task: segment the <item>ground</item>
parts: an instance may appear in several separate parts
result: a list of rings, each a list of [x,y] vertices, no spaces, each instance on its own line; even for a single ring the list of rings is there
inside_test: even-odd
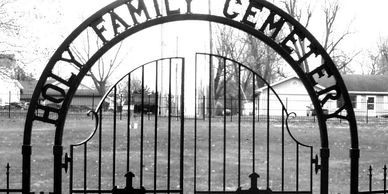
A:
[[[384,121],[367,123],[359,123],[358,128],[361,152],[360,165],[360,190],[368,190],[368,170],[370,164],[374,167],[374,189],[382,188],[383,170],[383,165],[388,163],[388,130]],[[349,193],[349,129],[346,123],[336,120],[329,123],[328,127],[331,151],[330,160],[330,192],[335,193]],[[4,167],[0,172],[0,188],[5,188],[5,168],[8,161],[11,166],[11,187],[16,188],[20,187],[21,157],[21,149],[24,123],[23,118],[10,118],[1,117],[0,122],[0,165]],[[54,135],[54,129],[51,125],[35,122],[33,131],[32,184],[32,191],[52,191],[52,146]],[[212,185],[212,189],[222,189],[222,182],[223,168],[222,164],[223,154],[223,119],[215,119],[212,123]],[[197,130],[198,155],[197,164],[197,190],[207,190],[208,135],[208,120],[199,120]],[[226,125],[227,139],[227,154],[226,189],[234,190],[237,183],[235,178],[237,171],[237,130],[236,117],[233,122],[228,121]],[[94,120],[86,117],[70,117],[67,121],[64,136],[65,153],[69,153],[69,145],[80,142],[88,137],[94,129]],[[319,153],[319,133],[316,122],[311,121],[290,121],[290,129],[293,135],[302,143],[314,146],[314,155]],[[153,153],[154,139],[153,132],[154,120],[145,118],[145,126],[144,141],[144,186],[153,187]],[[247,177],[250,173],[252,166],[251,144],[253,140],[251,135],[252,127],[252,121],[242,121],[242,172],[241,183],[243,187],[249,187],[249,181]],[[185,122],[185,188],[193,186],[194,120],[190,119]],[[276,170],[271,170],[271,188],[280,188],[278,183],[280,164],[279,153],[281,152],[280,141],[281,122],[275,121],[270,123],[271,135],[271,151],[278,154],[271,155],[270,164]],[[118,185],[124,185],[125,164],[123,164],[126,157],[126,120],[117,120],[117,153],[116,176]],[[104,179],[111,173],[112,143],[112,119],[105,117],[103,126],[104,130],[103,153],[103,164],[103,182],[107,188],[111,186],[111,179]],[[262,176],[259,180],[259,187],[265,187],[265,156],[266,146],[261,144],[266,141],[266,123],[260,120],[256,124],[256,171],[260,171]],[[167,129],[168,120],[160,117],[159,121],[158,156],[158,178],[166,175]],[[88,146],[88,187],[93,187],[96,183],[97,141],[93,140]],[[179,126],[180,122],[173,118],[172,123],[172,174],[179,174],[179,167],[177,157],[179,153],[179,144],[174,140],[179,140],[180,130]],[[77,183],[73,186],[79,188],[83,186],[83,176],[82,171],[78,170],[83,168],[83,147],[74,149],[75,170],[74,175]],[[133,130],[131,142],[131,165],[138,166],[140,152],[136,151],[139,147],[139,130]],[[294,153],[295,143],[286,137],[286,167],[295,170]],[[309,162],[301,156],[300,163],[300,188],[305,190],[308,186],[309,174],[305,175],[302,167],[309,166]],[[285,180],[291,182],[285,186],[290,189],[295,188],[294,174],[290,175]],[[318,175],[314,175],[314,191],[318,188],[319,179]],[[68,174],[64,174],[64,189],[68,188]],[[170,186],[176,188],[178,180],[173,178]],[[140,128],[140,117],[132,120]],[[163,181],[158,181],[158,187],[167,184]],[[138,168],[133,168],[134,174],[139,174]],[[302,153],[309,155],[306,149]],[[138,178],[134,183],[138,185]]]

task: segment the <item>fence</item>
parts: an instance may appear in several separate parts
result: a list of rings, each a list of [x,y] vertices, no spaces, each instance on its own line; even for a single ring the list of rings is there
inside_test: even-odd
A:
[[[239,108],[238,98],[230,97],[226,99],[226,111],[224,114],[224,99],[211,99],[213,105],[211,111],[214,117],[223,116],[225,113],[231,120],[236,119],[239,111],[242,111],[242,116],[249,116],[253,114],[253,103],[251,99],[243,99]],[[376,101],[372,107],[367,101],[354,103],[356,116],[359,123],[380,122],[388,122],[388,102]],[[288,111],[296,113],[298,120],[303,121],[315,122],[316,120],[313,107],[311,109],[311,101],[307,100],[294,100],[284,97],[283,101]],[[85,113],[89,110],[94,109],[100,101],[101,97],[92,95],[74,98],[69,110],[69,118],[86,118]],[[0,118],[25,118],[27,111],[29,102],[24,100],[14,101],[9,105],[8,101],[0,103]],[[168,96],[159,97],[158,107],[154,107],[155,95],[145,95],[143,110],[151,115],[157,112],[161,116],[167,115],[168,105],[167,107]],[[121,114],[126,114],[126,109],[130,108],[136,113],[140,112],[140,100],[138,95],[132,95],[129,107],[127,97],[118,93],[118,107],[117,111]],[[197,117],[206,119],[207,116],[209,100],[206,96],[197,97]],[[267,108],[261,99],[255,100],[256,106],[255,114],[258,120],[261,118],[266,118],[267,112]],[[270,118],[275,120],[281,118],[281,109],[277,110],[278,102],[270,99]],[[172,96],[172,115],[179,115],[180,109],[180,96]],[[187,103],[185,110],[187,117],[194,117],[194,107],[190,107]],[[105,102],[104,111],[113,111],[112,102]],[[336,103],[330,103],[326,113],[330,114],[332,109],[335,109]],[[14,99],[11,92],[8,92],[8,99]]]
[[[387,186],[387,165],[384,165],[384,168],[382,168],[382,176],[380,181],[382,184],[382,188],[373,188],[373,185],[377,183],[378,185],[378,183],[373,181],[375,175],[373,174],[373,170],[374,171],[372,166],[370,166],[368,170],[369,172],[368,177],[369,175],[369,187],[367,191],[358,192],[361,194],[364,193],[372,194],[370,193],[384,193],[384,194],[388,193]]]

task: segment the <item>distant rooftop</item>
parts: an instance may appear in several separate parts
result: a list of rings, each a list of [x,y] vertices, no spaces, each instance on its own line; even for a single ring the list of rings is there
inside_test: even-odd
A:
[[[359,92],[388,92],[388,76],[386,75],[342,75],[342,77],[348,90],[348,91]],[[332,79],[323,79],[319,81],[319,85],[326,87],[332,86],[334,84],[334,80]]]

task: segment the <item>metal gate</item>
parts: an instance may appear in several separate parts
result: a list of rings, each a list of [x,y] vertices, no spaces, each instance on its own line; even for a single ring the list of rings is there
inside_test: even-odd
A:
[[[288,111],[271,86],[256,73],[242,64],[224,57],[210,54],[197,53],[194,79],[190,82],[184,79],[191,76],[185,74],[185,62],[183,58],[174,58],[160,59],[143,65],[127,74],[109,90],[93,113],[96,119],[96,128],[86,141],[70,146],[70,193],[119,193],[123,191],[143,193],[245,193],[251,191],[273,193],[313,193],[313,163],[317,164],[317,159],[313,159],[313,147],[303,144],[296,140],[287,124],[293,114]],[[264,108],[260,110],[256,84],[261,80],[269,90]],[[280,107],[281,116],[277,118],[270,118],[270,107]],[[250,91],[244,91],[242,86],[243,78],[251,75]],[[104,109],[103,105],[110,97],[113,104],[112,112]],[[127,86],[125,100],[122,99],[123,93],[117,89],[121,86]],[[234,90],[238,97],[233,102],[230,95]],[[133,88],[137,79],[142,83],[137,88]],[[244,109],[243,103],[252,104],[252,107]],[[275,96],[277,100],[271,102],[269,96]],[[217,104],[222,104],[222,108],[216,109]],[[213,87],[219,87],[217,91],[222,92],[215,92]],[[216,99],[215,93],[222,93]],[[237,79],[232,83],[226,80]],[[126,108],[122,113],[124,103]],[[216,85],[215,80],[220,80]],[[249,93],[248,98],[244,93]],[[279,124],[275,128],[274,123]]]
[[[158,1],[145,1],[117,0],[95,13],[69,35],[54,54],[43,72],[32,97],[25,123],[22,151],[22,189],[0,189],[0,192],[14,192],[31,193],[31,165],[33,124],[38,121],[51,125],[55,130],[53,153],[53,189],[56,194],[62,193],[63,173],[70,166],[70,193],[172,193],[176,192],[211,193],[310,193],[314,190],[313,171],[320,171],[319,192],[325,194],[329,192],[329,163],[330,151],[327,128],[328,119],[336,118],[348,122],[350,134],[350,178],[349,183],[350,193],[359,193],[359,147],[357,125],[348,92],[339,72],[328,54],[310,32],[289,15],[269,2],[260,0],[218,1],[211,14],[202,12],[192,0],[187,0],[173,6],[168,0],[161,6]],[[108,51],[126,38],[142,30],[165,23],[188,20],[204,21],[227,25],[247,33],[268,45],[290,65],[306,88],[316,112],[320,135],[319,162],[311,147],[300,142],[294,137],[289,125],[293,114],[288,112],[279,98],[281,117],[271,118],[267,110],[275,105],[271,102],[260,103],[256,95],[256,81],[261,79],[256,73],[238,62],[216,55],[197,53],[195,68],[205,68],[204,74],[186,73],[183,58],[161,59],[142,66],[127,75],[128,85],[126,110],[123,106],[121,85],[115,85],[104,98],[114,104],[111,109],[105,107],[106,101],[102,101],[96,110],[91,112],[96,120],[95,130],[86,141],[71,146],[71,156],[64,154],[62,142],[65,122],[71,101],[80,83],[95,63]],[[86,62],[79,61],[71,48],[83,34],[97,37],[101,47],[87,53]],[[328,115],[323,114],[323,106],[330,100],[343,100],[342,105]],[[250,95],[244,95],[240,85],[245,74],[253,75]],[[320,91],[313,89],[320,80],[331,80],[332,86]],[[53,70],[69,66],[75,67],[74,71],[65,76]],[[306,52],[304,56],[296,57],[297,40],[301,41]],[[233,68],[235,73],[234,84],[224,84]],[[299,65],[310,58],[315,62],[309,64],[310,72]],[[132,91],[131,83],[136,79],[140,79],[141,86]],[[248,105],[252,108],[246,116],[242,108]],[[39,104],[41,99],[49,101],[53,106]],[[227,96],[225,90],[234,90],[235,96]],[[58,87],[47,80],[54,80],[62,84]],[[266,95],[277,96],[273,90]],[[272,88],[264,81],[268,92]],[[188,87],[188,83],[195,84],[192,88]],[[54,96],[49,91],[59,94]]]

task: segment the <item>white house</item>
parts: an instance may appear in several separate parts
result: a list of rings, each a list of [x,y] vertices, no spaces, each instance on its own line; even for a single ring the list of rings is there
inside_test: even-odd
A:
[[[14,80],[10,78],[6,75],[0,72],[0,106],[4,106],[9,104],[10,102],[13,103],[19,103],[20,101],[20,93],[23,88],[21,84],[16,80]]]
[[[342,75],[342,77],[348,90],[356,116],[379,116],[388,115],[388,76],[356,75]],[[282,102],[289,112],[294,112],[299,116],[304,116],[311,115],[312,105],[310,98],[304,86],[297,76],[293,76],[270,85],[278,95]],[[259,99],[259,110],[260,114],[266,114],[267,108],[267,102],[268,88],[264,87],[257,90],[260,95]],[[270,115],[281,115],[281,104],[272,91],[271,91],[269,96],[270,102]],[[341,107],[342,100],[336,101],[328,101],[323,108],[327,110],[330,113],[334,112],[340,105]],[[316,92],[333,85],[334,79],[322,79],[315,87]]]
[[[342,75],[342,77],[348,90],[356,116],[372,116],[370,117],[379,116],[383,116],[388,114],[388,75]],[[330,83],[330,80],[325,80],[328,82],[324,82],[318,83],[326,88],[334,83]],[[339,106],[341,103],[339,100]]]
[[[271,84],[271,86],[277,94],[278,98],[273,91],[270,91],[269,96],[269,114],[272,116],[278,116],[282,115],[282,103],[288,112],[293,112],[297,114],[297,116],[306,116],[311,114],[311,110],[312,106],[311,100],[303,84],[298,77],[294,76],[285,79]],[[259,94],[259,114],[263,115],[267,114],[267,110],[268,88],[264,87],[258,90]],[[332,101],[326,104],[325,109],[330,109],[333,105]],[[324,89],[324,87],[318,85],[314,87],[317,91]],[[279,101],[278,96],[280,99]]]

